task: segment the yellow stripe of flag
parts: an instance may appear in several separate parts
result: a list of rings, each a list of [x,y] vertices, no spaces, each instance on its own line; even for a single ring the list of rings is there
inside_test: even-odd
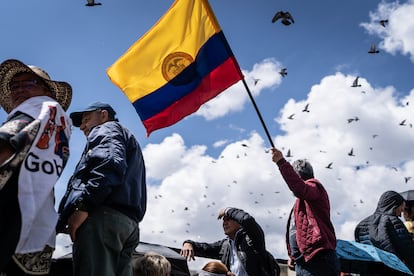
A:
[[[108,68],[107,73],[113,83],[115,83],[126,95],[132,103],[138,99],[156,90],[168,82],[162,75],[162,61],[170,54],[176,52],[183,52],[191,55],[194,60],[202,45],[212,36],[221,30],[219,25],[206,0],[176,0],[175,2],[159,21],[143,36],[130,47],[112,66]]]

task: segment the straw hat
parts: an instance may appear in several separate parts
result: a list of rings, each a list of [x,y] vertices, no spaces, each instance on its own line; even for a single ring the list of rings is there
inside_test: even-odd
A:
[[[53,81],[50,77],[47,72],[37,66],[27,65],[18,60],[13,59],[9,59],[0,64],[0,104],[3,109],[8,113],[12,110],[9,84],[12,79],[16,74],[23,73],[33,73],[40,77],[49,88],[53,95],[53,98],[61,105],[64,110],[67,110],[71,102],[72,96],[72,89],[69,83],[58,81]]]

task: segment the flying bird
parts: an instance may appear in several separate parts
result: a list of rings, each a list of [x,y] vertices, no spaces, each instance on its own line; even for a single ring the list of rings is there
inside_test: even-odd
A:
[[[356,115],[354,118],[349,118],[347,119],[348,123],[350,123],[354,121],[359,121],[359,119]]]
[[[258,85],[256,84],[261,80],[259,79],[254,79],[254,85]]]
[[[406,124],[406,119],[405,119],[398,124],[401,126],[405,126]]]
[[[324,168],[331,169],[332,169],[332,166],[333,162],[331,162]]]
[[[375,44],[372,44],[369,51],[367,52],[370,54],[374,54],[379,53],[379,49],[378,51]]]
[[[102,5],[102,3],[98,2],[93,1],[95,0],[87,0],[87,4],[84,5],[87,6],[91,6]]]
[[[386,19],[384,20],[380,20],[379,22],[381,26],[386,27],[386,25],[388,22],[388,20]]]
[[[287,26],[287,25],[291,25],[289,24],[294,23],[294,20],[290,13],[291,12],[285,11],[287,12],[279,11],[278,10],[272,19],[272,23],[274,23],[279,19],[281,19],[281,23]]]
[[[294,118],[295,113],[294,115],[294,113],[290,115],[289,114],[288,119],[293,120]]]
[[[360,87],[362,86],[358,83],[359,77],[358,75],[353,82],[354,83],[350,86],[353,87]]]
[[[308,108],[309,106],[309,102],[308,105],[307,103],[302,111],[303,112],[310,112]]]
[[[279,73],[282,77],[285,77],[287,74],[287,68],[282,68]]]
[[[348,151],[348,155],[351,156],[355,156],[353,152],[353,148],[352,147],[349,153]]]

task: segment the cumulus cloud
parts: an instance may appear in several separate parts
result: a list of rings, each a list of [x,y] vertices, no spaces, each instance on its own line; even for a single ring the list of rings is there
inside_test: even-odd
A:
[[[228,89],[215,98],[203,105],[195,115],[202,116],[207,120],[211,120],[222,117],[231,112],[241,111],[248,100],[249,102],[249,96],[241,80],[239,82]],[[278,73],[282,66],[279,62],[274,59],[266,59],[261,62],[254,65],[252,71],[243,71],[243,74],[248,87],[251,91],[252,95],[259,96],[262,90],[277,87],[281,82],[281,75]]]
[[[392,54],[400,53],[409,56],[414,63],[414,19],[412,15],[414,14],[414,0],[410,0],[401,5],[399,2],[381,2],[378,6],[376,11],[370,13],[370,22],[361,23],[361,26],[367,30],[370,34],[379,36],[382,40],[379,47]],[[379,23],[380,20],[388,20],[386,27],[382,27]]]

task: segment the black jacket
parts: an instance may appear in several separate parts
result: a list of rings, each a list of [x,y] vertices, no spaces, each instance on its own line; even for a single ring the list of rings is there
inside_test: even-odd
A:
[[[383,194],[379,200],[377,208],[374,213],[361,221],[357,226],[354,233],[356,242],[358,242],[371,244],[381,249],[392,253],[399,257],[407,266],[414,273],[414,242],[402,221],[395,215],[395,210],[404,200],[397,192],[389,191]]]
[[[267,275],[261,270],[269,264],[264,264],[268,252],[266,251],[264,233],[262,229],[252,216],[242,210],[234,208],[228,208],[225,215],[230,218],[238,222],[243,227],[236,233],[235,240],[235,246],[240,260],[249,276],[262,276]],[[226,238],[213,243],[203,243],[187,240],[183,243],[187,242],[192,244],[196,256],[218,259],[220,259],[230,270],[231,247],[229,239]]]

